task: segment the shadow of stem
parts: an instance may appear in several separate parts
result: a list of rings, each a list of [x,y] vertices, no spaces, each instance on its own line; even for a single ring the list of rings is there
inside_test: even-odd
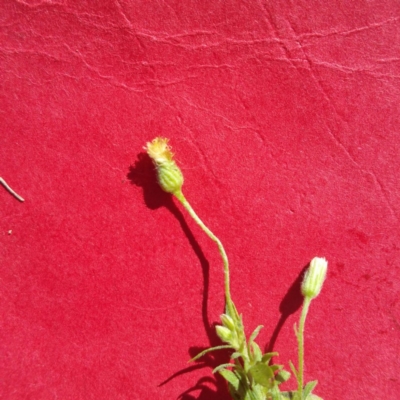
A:
[[[202,318],[205,330],[211,346],[215,346],[221,343],[215,332],[215,326],[210,324],[208,316],[209,272],[209,263],[189,227],[183,214],[174,202],[172,196],[161,189],[157,181],[155,169],[151,160],[147,154],[143,152],[137,155],[137,160],[134,165],[129,167],[129,171],[127,177],[133,184],[143,189],[144,200],[147,207],[153,210],[161,207],[165,207],[175,216],[179,223],[192,248],[200,262],[202,270],[203,280]],[[217,400],[231,400],[225,380],[218,374],[214,377],[208,377],[200,378],[194,386],[181,394],[178,398],[184,400],[189,400],[196,399],[192,394],[194,391],[200,391],[198,399]],[[158,386],[162,386],[179,376],[203,368],[208,367],[213,369],[220,364],[225,363],[229,361],[229,354],[224,351],[219,351],[212,354],[208,354],[200,359],[194,364],[179,371],[173,374]],[[191,359],[206,348],[192,347],[189,350],[189,355]],[[211,383],[215,387],[215,391],[210,388]]]
[[[301,293],[301,285],[303,278],[305,272],[309,265],[308,263],[307,265],[303,267],[301,271],[286,293],[280,304],[279,309],[281,316],[265,349],[266,352],[270,352],[273,351],[277,338],[280,332],[286,321],[290,315],[295,313],[302,305],[304,299]]]

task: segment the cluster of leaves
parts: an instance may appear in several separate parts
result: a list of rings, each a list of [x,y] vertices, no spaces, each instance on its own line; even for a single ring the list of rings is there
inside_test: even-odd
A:
[[[227,306],[226,314],[221,314],[221,319],[222,325],[217,325],[216,331],[221,340],[226,344],[209,348],[198,354],[192,361],[199,359],[207,353],[215,350],[228,349],[232,351],[230,363],[221,364],[214,369],[213,373],[219,372],[227,381],[230,393],[234,400],[283,400],[287,399],[298,400],[322,400],[321,398],[311,393],[318,381],[309,382],[299,395],[298,390],[282,392],[278,386],[288,380],[291,375],[283,366],[271,363],[273,357],[278,356],[277,352],[271,352],[263,354],[259,346],[255,340],[263,326],[261,325],[257,327],[247,340],[245,335],[242,316],[243,315],[239,315],[232,301]],[[298,379],[298,373],[292,363],[290,364],[293,373]]]

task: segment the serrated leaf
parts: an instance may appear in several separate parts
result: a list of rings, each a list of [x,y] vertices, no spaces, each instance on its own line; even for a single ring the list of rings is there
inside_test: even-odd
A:
[[[232,346],[230,345],[219,345],[221,346],[217,346],[209,348],[201,352],[194,357],[190,360],[188,361],[189,363],[194,361],[202,357],[206,354],[213,351],[217,350],[226,349],[232,349]]]
[[[262,386],[269,388],[272,386],[271,384],[274,377],[274,374],[272,370],[269,366],[264,363],[260,362],[258,362],[249,369],[249,372],[253,378],[255,382]]]
[[[262,358],[262,353],[260,348],[257,343],[253,342],[252,341],[251,345],[255,359],[258,362],[260,362]]]
[[[304,399],[307,399],[308,397],[314,389],[318,382],[317,380],[309,382],[304,386],[303,393]]]
[[[215,368],[214,369],[212,372],[214,375],[217,371],[218,373],[221,369],[229,367],[233,367],[234,369],[235,365],[236,364],[229,363],[225,363],[220,365]]]
[[[275,376],[275,382],[276,380],[279,384],[284,382],[290,379],[291,375],[290,372],[289,372],[285,370],[280,370]]]
[[[239,390],[240,382],[237,376],[230,370],[223,368],[221,368],[218,372],[231,384],[233,388],[237,391]]]

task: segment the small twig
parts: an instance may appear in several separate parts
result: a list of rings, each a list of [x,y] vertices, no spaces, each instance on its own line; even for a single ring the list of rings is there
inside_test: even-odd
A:
[[[0,182],[13,196],[19,200],[19,201],[24,202],[24,198],[23,198],[19,195],[8,185],[4,179],[0,177]]]

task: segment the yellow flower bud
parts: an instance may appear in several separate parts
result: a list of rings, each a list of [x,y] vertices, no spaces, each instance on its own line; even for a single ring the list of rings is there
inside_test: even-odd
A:
[[[166,138],[157,137],[150,142],[148,142],[145,148],[148,154],[152,160],[157,170],[158,181],[162,189],[166,192],[174,194],[180,191],[183,184],[183,176],[181,171],[173,159],[173,154]]]
[[[325,258],[314,257],[310,263],[310,266],[306,272],[301,286],[301,291],[304,297],[308,297],[312,299],[318,296],[322,288],[322,286],[326,277],[328,263]]]

